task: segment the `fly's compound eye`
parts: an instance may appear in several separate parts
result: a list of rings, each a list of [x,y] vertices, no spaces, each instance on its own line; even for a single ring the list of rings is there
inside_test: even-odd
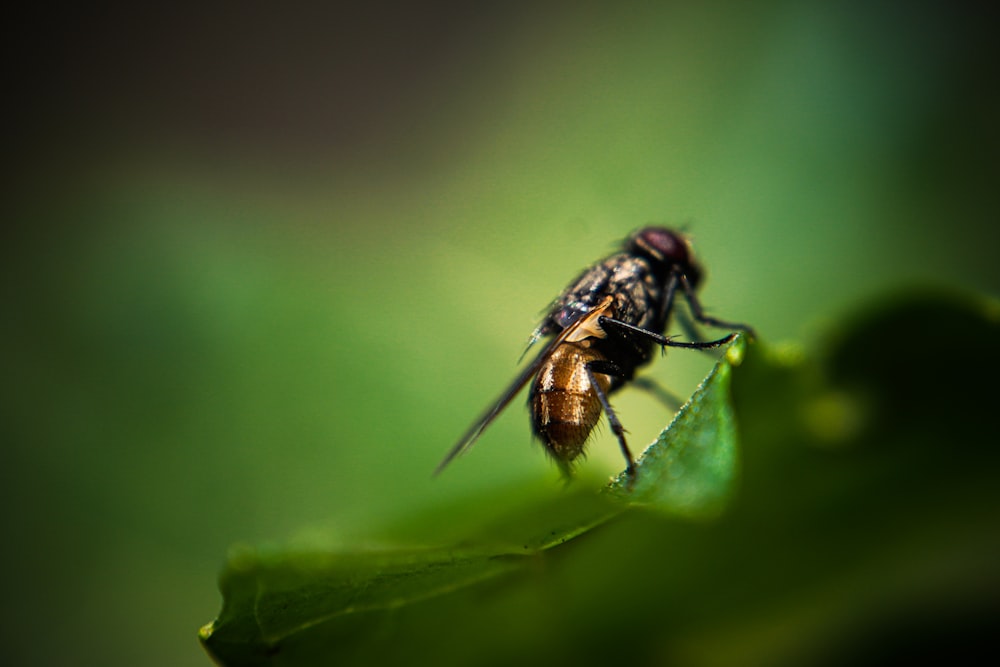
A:
[[[696,287],[701,281],[702,275],[701,270],[692,257],[688,240],[681,234],[670,229],[659,227],[647,227],[636,232],[629,238],[628,247],[631,251],[649,257],[660,266],[671,271],[678,271],[686,276],[692,288]]]
[[[666,228],[656,227],[647,227],[634,234],[631,240],[631,244],[635,249],[648,255],[657,260],[669,263],[686,265],[690,263],[690,255],[687,241],[678,233]]]

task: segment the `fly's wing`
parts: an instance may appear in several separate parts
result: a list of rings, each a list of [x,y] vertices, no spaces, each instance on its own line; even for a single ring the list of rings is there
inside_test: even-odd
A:
[[[439,474],[454,458],[463,453],[473,445],[482,433],[507,406],[536,373],[555,348],[562,343],[561,336],[550,340],[532,362],[526,366],[489,409],[475,421],[448,453],[434,471],[434,475]]]
[[[582,340],[584,333],[608,307],[611,298],[606,298],[599,306],[588,312],[583,313],[553,339],[549,341],[530,364],[526,366],[489,409],[475,421],[448,453],[434,471],[434,475],[439,474],[451,461],[471,447],[483,432],[508,405],[537,372],[556,348],[568,340]]]

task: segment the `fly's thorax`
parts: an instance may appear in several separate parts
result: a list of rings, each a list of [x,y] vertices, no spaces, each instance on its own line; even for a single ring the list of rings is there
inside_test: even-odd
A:
[[[604,360],[603,353],[586,341],[564,343],[557,347],[539,370],[531,387],[529,402],[531,410],[533,431],[539,437],[549,454],[561,462],[569,463],[580,455],[589,436],[600,417],[602,406],[592,381],[597,382],[606,394],[610,389],[611,381],[607,375],[588,372],[587,365],[590,361]]]
[[[609,286],[609,292],[615,297],[613,306],[617,319],[638,327],[659,332],[663,325],[659,320],[663,309],[663,301],[665,297],[665,282],[655,273],[648,260],[640,257],[624,256],[615,264]]]
[[[536,331],[537,337],[556,333],[563,329],[574,314],[598,306],[607,296],[612,298],[611,308],[614,317],[633,325],[654,330],[663,324],[659,320],[665,296],[665,278],[648,258],[627,253],[618,253],[589,268],[577,277],[553,302],[545,319]]]

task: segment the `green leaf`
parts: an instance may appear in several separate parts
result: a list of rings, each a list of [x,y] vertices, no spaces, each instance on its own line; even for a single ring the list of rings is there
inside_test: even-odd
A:
[[[472,544],[425,548],[364,549],[324,552],[242,547],[233,550],[219,584],[225,601],[218,619],[199,630],[202,643],[221,665],[312,664],[322,650],[314,647],[347,642],[360,645],[377,639],[380,625],[398,614],[400,609],[454,593],[534,566],[541,553],[559,546],[616,515],[621,509],[592,492],[566,493],[492,522]]]
[[[634,483],[624,471],[609,485],[609,492],[615,498],[638,505],[645,505],[663,512],[701,518],[715,516],[722,512],[734,489],[738,470],[738,434],[736,418],[730,397],[732,369],[742,361],[747,346],[742,334],[728,348],[726,354],[678,413],[674,420],[636,461],[637,474]]]
[[[338,626],[352,627],[352,617],[361,618],[492,578],[520,566],[524,555],[509,553],[481,553],[457,550],[443,550],[341,553],[282,553],[261,554],[251,550],[240,553],[231,559],[220,585],[226,603],[218,620],[201,630],[201,638],[223,664],[246,665],[265,664],[289,643],[312,632],[339,634]]]
[[[325,553],[243,548],[235,550],[220,580],[225,605],[217,620],[201,629],[199,636],[210,653],[223,665],[264,665],[296,655],[305,647],[360,640],[380,617],[394,616],[400,609],[534,567],[546,551],[553,550],[626,511],[628,505],[648,505],[666,513],[703,517],[719,513],[732,488],[736,469],[736,427],[729,392],[733,362],[741,358],[746,344],[738,339],[670,425],[639,459],[639,481],[632,489],[619,478],[607,487],[608,493],[574,492],[522,507],[470,535],[462,546]],[[312,664],[307,656],[291,664]],[[492,498],[489,505],[504,504],[504,499]]]
[[[211,655],[222,665],[433,664],[694,664],[701,665],[840,664],[908,662],[915,656],[951,658],[993,646],[991,629],[1000,610],[1000,449],[996,445],[995,392],[989,389],[1000,374],[1000,308],[994,301],[942,293],[897,294],[843,319],[814,353],[794,346],[734,345],[653,447],[644,454],[634,489],[616,479],[605,493],[566,492],[547,498],[506,495],[485,497],[482,506],[515,508],[501,518],[452,534],[451,546],[303,553],[286,550],[236,552],[222,577],[223,611],[200,635]],[[736,415],[739,419],[739,481],[735,486]],[[408,537],[450,533],[414,527]],[[443,510],[435,519],[445,525],[452,514]]]

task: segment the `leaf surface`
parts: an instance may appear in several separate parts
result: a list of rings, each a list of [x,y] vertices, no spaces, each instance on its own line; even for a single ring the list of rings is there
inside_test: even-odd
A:
[[[730,394],[732,361],[742,357],[745,344],[741,339],[731,347],[670,425],[639,459],[638,483],[630,487],[621,475],[601,493],[568,493],[535,507],[522,507],[464,546],[329,553],[240,549],[230,559],[219,583],[225,603],[218,619],[202,628],[199,636],[211,654],[223,665],[264,665],[280,659],[281,665],[302,646],[325,645],[324,638],[336,637],[363,618],[365,627],[376,617],[394,615],[399,609],[532,568],[547,551],[568,547],[567,542],[620,515],[632,505],[647,505],[667,514],[702,517],[720,513],[735,481],[737,434]],[[315,656],[308,652],[289,664],[311,664]]]

